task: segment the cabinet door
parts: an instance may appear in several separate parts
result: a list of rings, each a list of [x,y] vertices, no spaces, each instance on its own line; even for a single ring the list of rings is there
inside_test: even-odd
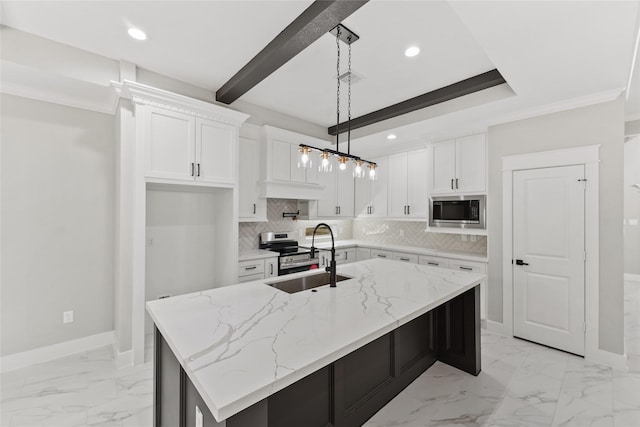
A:
[[[393,252],[379,249],[372,249],[371,252],[371,258],[378,258],[389,259],[389,260],[393,259]]]
[[[388,162],[387,157],[376,158],[371,160],[376,162],[378,166],[376,170],[376,179],[372,181],[367,179],[365,179],[371,183],[371,207],[369,216],[383,218],[387,216],[388,192],[388,185],[387,181],[388,173]]]
[[[264,277],[267,278],[276,277],[278,273],[277,270],[277,258],[269,258],[265,260],[265,268]]]
[[[456,139],[456,165],[457,191],[462,192],[485,192],[486,149],[485,134],[478,134]]]
[[[455,192],[455,186],[456,146],[455,139],[434,144],[431,148],[433,154],[432,158],[431,173],[432,175],[431,180],[433,187],[430,194],[445,193],[450,193]]]
[[[418,255],[414,254],[407,253],[395,252],[392,259],[398,261],[406,262],[411,263],[418,264]]]
[[[390,155],[388,161],[388,174],[387,178],[388,186],[388,217],[406,217],[407,193],[407,153],[400,153],[398,154]]]
[[[231,184],[237,184],[238,147],[236,134],[237,130],[232,126],[205,119],[198,118],[196,121],[196,172],[197,180],[201,182],[205,182]]]
[[[195,118],[184,114],[152,107],[147,107],[144,126],[146,166],[146,176],[151,177],[193,182],[194,178],[192,171],[195,166]]]
[[[260,143],[256,140],[240,137],[239,142],[239,156],[240,160],[239,165],[239,218],[254,218],[257,214],[257,206],[258,192],[257,183],[259,179],[260,155]]]
[[[366,179],[355,179],[355,196],[354,200],[355,204],[355,216],[362,217],[366,217],[370,216],[370,212],[372,204],[372,193],[373,181]]]
[[[271,179],[276,180],[287,181],[291,181],[291,144],[277,140],[273,140],[271,143]]]
[[[335,163],[331,172],[322,172],[318,174],[318,180],[320,185],[325,187],[317,202],[317,215],[320,217],[333,217],[337,216],[336,192],[337,188],[337,168]]]
[[[427,256],[419,255],[419,264],[426,265],[439,268],[449,268],[449,259],[435,256]]]
[[[336,199],[336,204],[339,208],[338,212],[338,216],[343,217],[354,217],[354,191],[355,179],[350,170],[342,171],[338,170],[337,176]]]
[[[427,158],[427,151],[423,149],[409,152],[407,162],[408,179],[407,186],[407,195],[408,215],[406,216],[427,219],[428,204],[427,171],[428,171]]]
[[[371,254],[371,249],[367,248],[357,248],[356,251],[356,257],[357,261],[361,261],[371,259],[372,255]]]

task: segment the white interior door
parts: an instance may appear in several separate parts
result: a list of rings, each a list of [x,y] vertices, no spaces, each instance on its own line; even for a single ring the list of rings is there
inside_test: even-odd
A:
[[[584,165],[571,166],[514,171],[513,181],[513,299],[514,335],[529,340],[584,356],[584,259],[584,180]]]

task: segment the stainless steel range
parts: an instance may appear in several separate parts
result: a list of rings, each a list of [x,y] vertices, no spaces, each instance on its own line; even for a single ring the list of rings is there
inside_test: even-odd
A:
[[[318,267],[319,259],[317,253],[312,259],[310,249],[299,246],[297,241],[291,237],[295,234],[288,232],[266,232],[260,234],[259,248],[273,251],[279,253],[278,262],[278,276],[309,270]]]

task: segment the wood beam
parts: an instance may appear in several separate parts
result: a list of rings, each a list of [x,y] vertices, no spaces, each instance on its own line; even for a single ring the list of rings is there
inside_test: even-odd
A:
[[[506,83],[506,81],[496,68],[489,71],[432,91],[384,108],[356,118],[351,118],[351,131],[360,128],[440,103],[444,102],[495,86]],[[340,133],[347,132],[348,128],[347,122],[343,122],[339,124]],[[336,135],[338,126],[335,125],[328,128],[329,135]]]
[[[369,0],[316,0],[239,71],[216,92],[216,100],[229,105],[247,92],[291,59],[365,4]]]

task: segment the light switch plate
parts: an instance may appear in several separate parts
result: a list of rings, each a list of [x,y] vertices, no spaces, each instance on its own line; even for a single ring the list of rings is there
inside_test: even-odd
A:
[[[73,322],[74,316],[74,312],[72,311],[67,311],[63,312],[63,323],[69,323]]]
[[[195,407],[195,427],[203,427],[203,415],[201,411],[197,405]]]

